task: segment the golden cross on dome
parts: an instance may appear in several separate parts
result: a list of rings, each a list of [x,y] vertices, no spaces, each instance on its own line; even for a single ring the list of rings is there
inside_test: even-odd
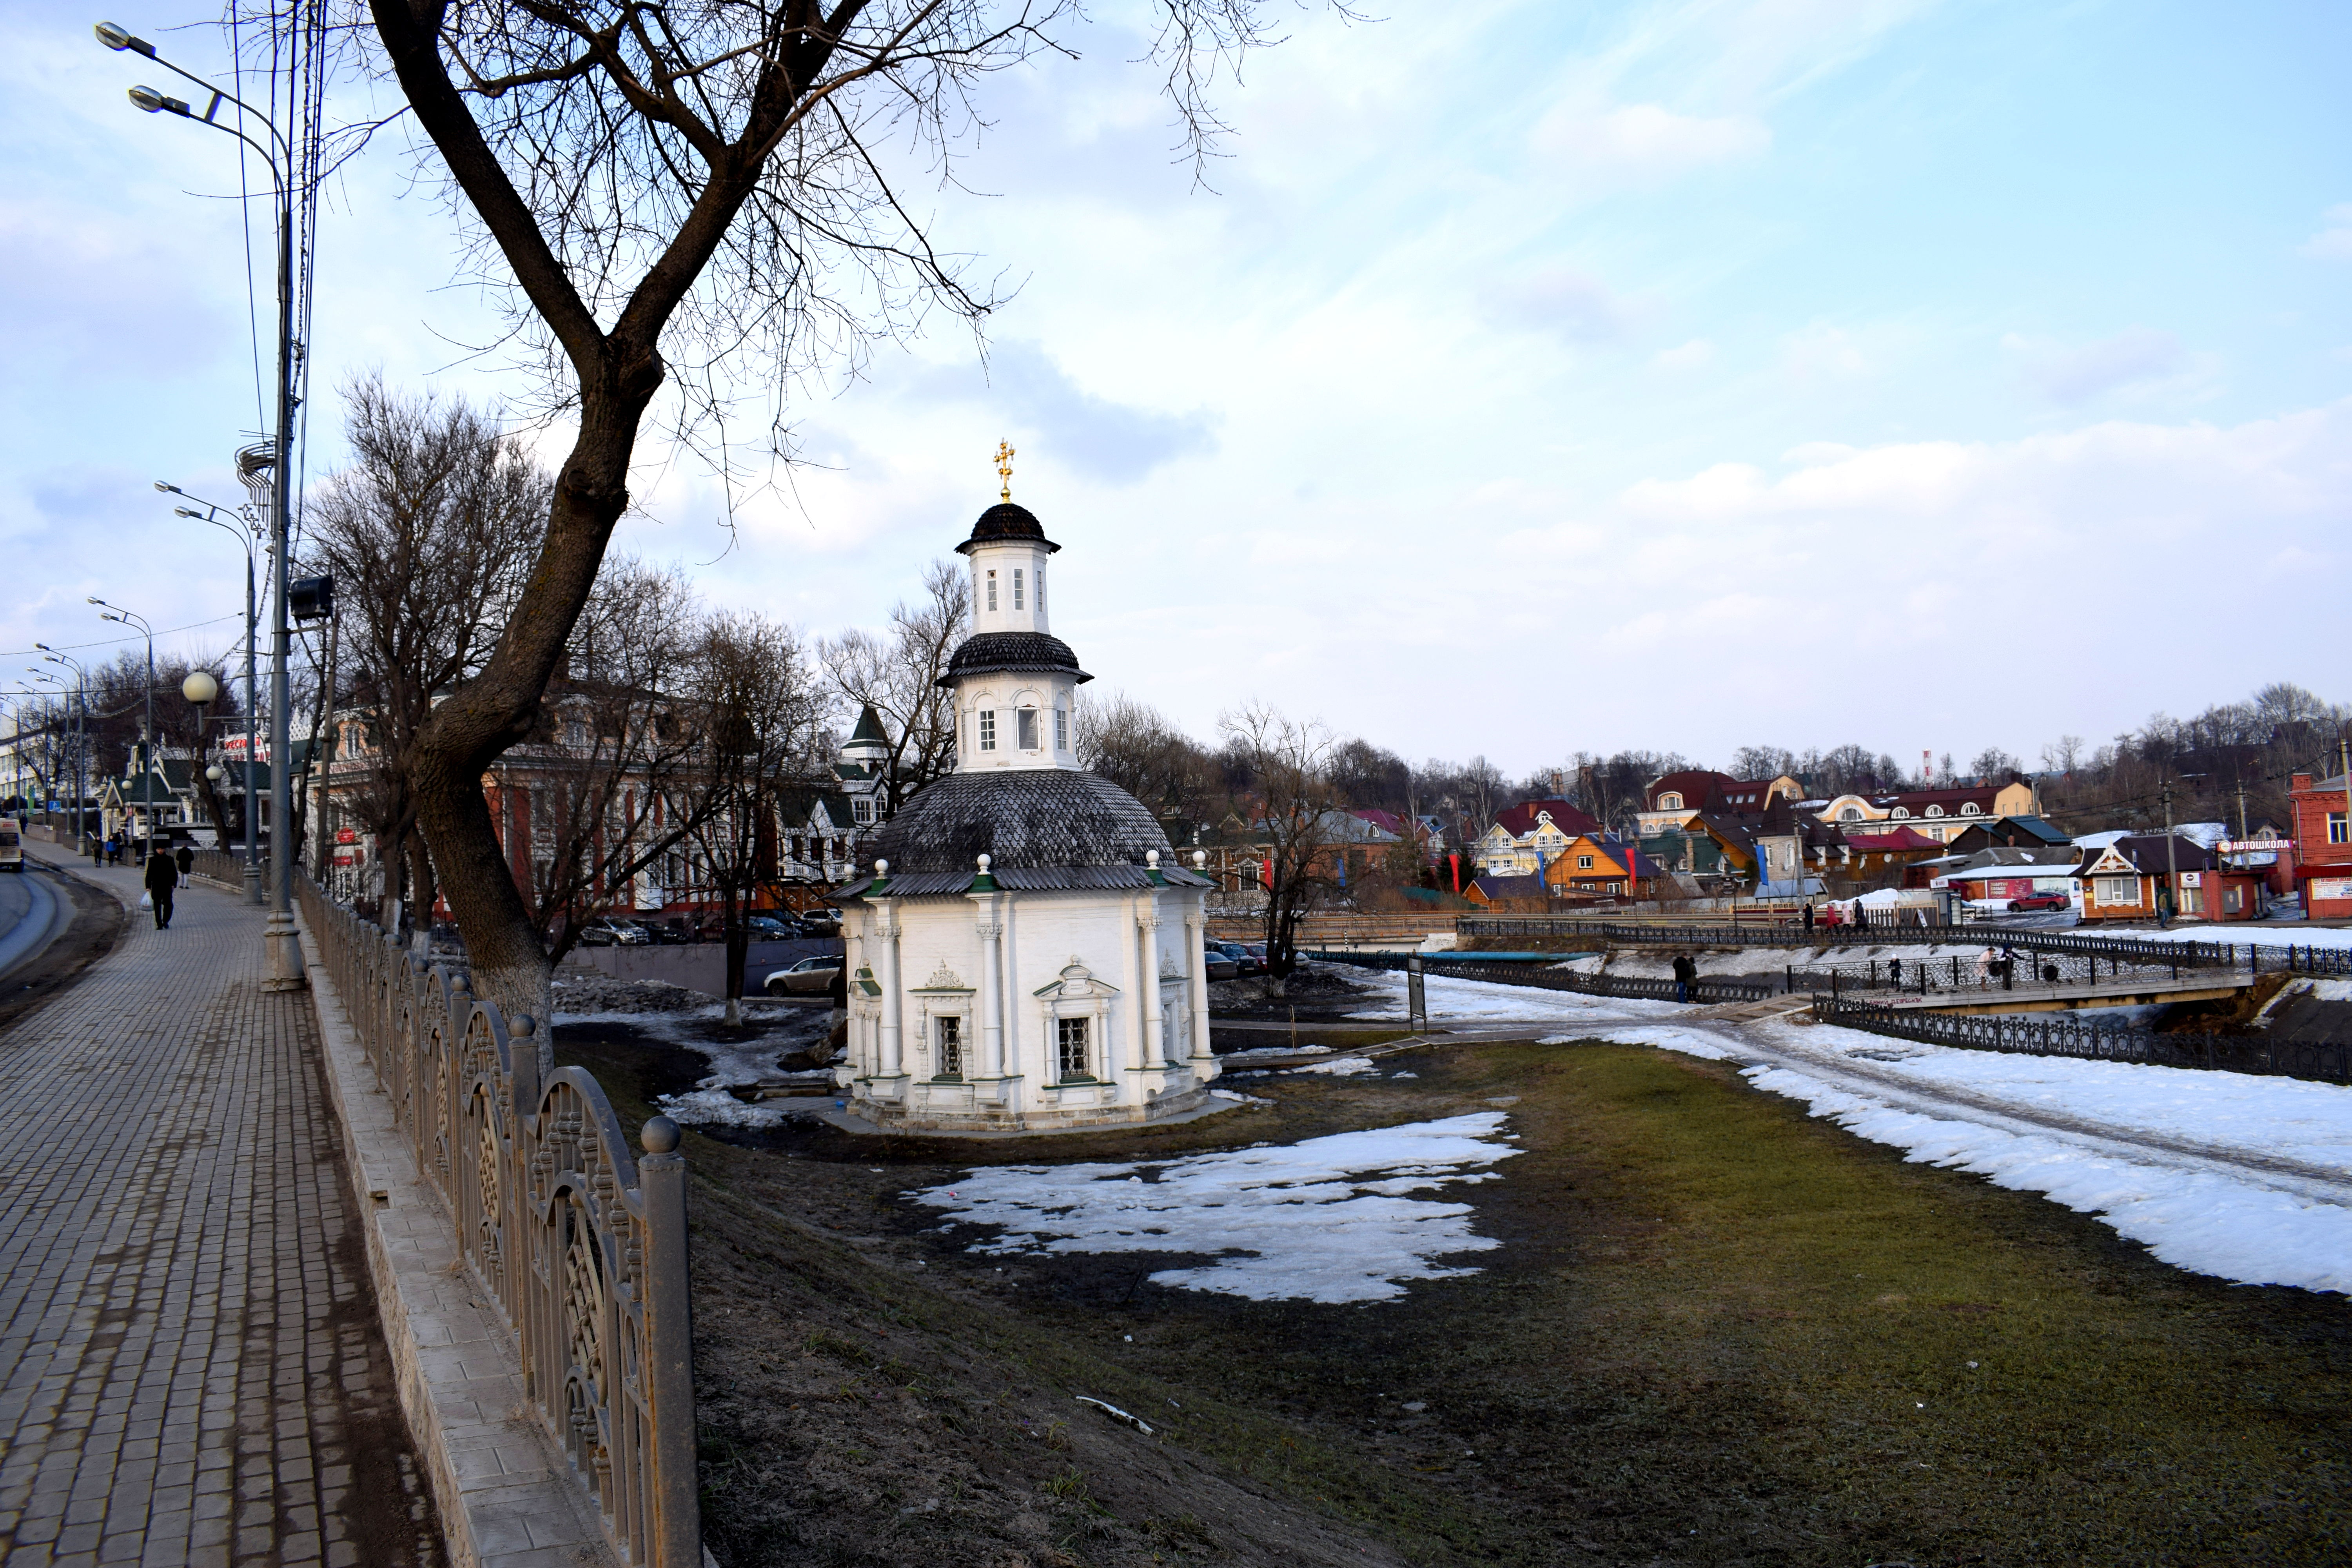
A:
[[[1001,440],[996,455],[996,466],[1003,481],[1001,500],[1010,502],[1010,480],[1013,471],[1012,461],[1016,450],[1008,443]]]

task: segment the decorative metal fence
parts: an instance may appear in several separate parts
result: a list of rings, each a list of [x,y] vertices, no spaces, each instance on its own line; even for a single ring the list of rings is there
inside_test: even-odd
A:
[[[425,1179],[448,1205],[464,1260],[514,1335],[530,1406],[563,1448],[625,1561],[658,1568],[698,1568],[701,1565],[688,1300],[685,1168],[675,1125],[659,1117],[644,1128],[645,1158],[633,1158],[612,1107],[593,1077],[580,1068],[558,1068],[541,1082],[537,1021],[473,997],[464,971],[424,967],[374,926],[329,900],[307,876],[297,879],[304,916]]]
[[[2090,1024],[2071,1014],[1958,1016],[1897,1008],[1851,998],[1817,994],[1811,1006],[1815,1020],[1921,1043],[2015,1054],[2074,1058],[2281,1076],[2332,1082],[2352,1081],[2352,1047],[2340,1043],[2317,1043],[2206,1032],[2174,1034]]]
[[[2163,948],[2152,961],[2140,952],[2127,957],[2043,952],[1987,957],[1895,957],[1837,964],[1784,967],[1780,986],[1788,993],[1881,990],[1929,994],[2111,985],[2125,983],[2156,984],[2182,979],[2183,964],[2168,961]],[[2218,981],[2209,968],[2189,970],[2192,980]]]
[[[195,849],[194,853],[193,872],[233,887],[242,887],[245,876],[245,862],[242,855],[216,849]]]
[[[1421,955],[1423,973],[1598,995],[1666,1001],[1677,1001],[1677,983],[1670,979],[1586,974],[1552,966]],[[1780,986],[1771,980],[1699,979],[1690,983],[1689,1000],[1695,1003],[1726,1003],[1765,999],[1777,994]],[[1303,954],[1318,960],[1389,971],[1405,970],[1411,954],[1378,952],[1319,951]]]
[[[2201,967],[2243,967],[2251,973],[2285,972],[2320,975],[2352,975],[2352,948],[2188,941],[2147,942],[2127,937],[2086,935],[2078,931],[2017,929],[1984,925],[1881,925],[1822,927],[1808,932],[1800,925],[1675,925],[1591,921],[1555,917],[1462,916],[1456,925],[1460,937],[1575,938],[1655,946],[1760,946],[1982,945],[1989,942],[2027,951],[2112,956],[2128,962]]]

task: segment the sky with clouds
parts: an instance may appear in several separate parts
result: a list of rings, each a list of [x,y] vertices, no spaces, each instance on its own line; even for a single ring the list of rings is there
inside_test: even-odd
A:
[[[694,462],[650,450],[624,546],[692,569],[714,601],[770,611],[818,634],[879,621],[993,498],[996,441],[1020,448],[1013,490],[1062,544],[1055,624],[1094,673],[1208,736],[1221,710],[1257,696],[1419,758],[1485,753],[1515,771],[1633,745],[1721,763],[1741,743],[2035,752],[2062,731],[2097,738],[2289,679],[2349,700],[2344,616],[2352,563],[2352,10],[2323,4],[1717,0],[1586,5],[1475,0],[1355,22],[1307,8],[1221,100],[1234,131],[1203,190],[1181,161],[1126,0],[1072,37],[1081,52],[991,79],[960,188],[925,188],[937,237],[1018,288],[982,352],[967,332],[938,330],[789,409],[808,465],[736,501]],[[226,140],[130,108],[121,90],[153,67],[96,47],[84,16],[7,0],[0,95],[9,376],[0,531],[23,591],[0,605],[0,643],[93,641],[92,593],[147,614],[176,651],[215,653],[235,638],[243,564],[226,536],[173,517],[151,480],[236,500],[226,457],[257,425],[236,173]],[[334,461],[333,385],[360,370],[492,400],[521,388],[463,349],[490,331],[478,299],[452,287],[452,227],[387,137],[339,184],[323,226],[314,349],[317,461]],[[194,66],[219,61],[218,38],[173,14],[115,14]]]

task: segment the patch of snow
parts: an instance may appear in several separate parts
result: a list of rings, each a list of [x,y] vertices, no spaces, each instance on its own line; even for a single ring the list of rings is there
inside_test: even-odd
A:
[[[1613,1029],[1598,1037],[1608,1043],[1649,1046],[1706,1059],[1716,1060],[1731,1058],[1737,1054],[1708,1037],[1689,1030],[1663,1028]],[[1544,1044],[1566,1042],[1548,1040]]]
[[[721,1088],[706,1088],[682,1094],[658,1097],[657,1108],[678,1123],[689,1125],[725,1125],[750,1129],[772,1128],[799,1110],[773,1104],[746,1104]]]
[[[1357,1076],[1379,1071],[1374,1059],[1364,1057],[1348,1057],[1328,1061],[1305,1065],[1294,1069],[1297,1072],[1322,1074],[1336,1076]]]
[[[1433,1258],[1494,1248],[1500,1243],[1472,1232],[1470,1206],[1410,1196],[1444,1184],[1500,1179],[1486,1167],[1522,1152],[1505,1142],[1503,1112],[1482,1113],[1152,1163],[977,1167],[951,1184],[907,1194],[961,1221],[1004,1226],[1000,1237],[970,1248],[979,1254],[1160,1252],[1205,1255],[1208,1262],[1153,1273],[1154,1283],[1264,1300],[1298,1299],[1331,1303],[1389,1300],[1404,1293],[1404,1281],[1460,1277],[1476,1269],[1436,1265]]]
[[[2310,927],[2299,924],[2275,925],[2232,922],[2212,923],[2176,923],[2168,930],[2136,928],[2097,931],[2097,935],[2158,942],[2189,941],[2286,947],[2352,948],[2352,928]]]
[[[1426,1007],[1433,1023],[1492,1023],[1565,1021],[1601,1015],[1615,1017],[1648,1013],[1669,1015],[1679,1009],[1674,1003],[1586,994],[1431,974],[1424,977]],[[1406,977],[1400,972],[1370,972],[1365,984],[1387,994],[1356,1013],[1355,1017],[1403,1017]]]
[[[2077,1212],[2090,1214],[2172,1266],[2243,1283],[2288,1285],[2323,1291],[2352,1291],[2352,1210],[2204,1170],[2187,1170],[2106,1155],[2057,1135],[2015,1133],[1967,1121],[1941,1119],[1897,1109],[1786,1068],[1761,1066],[1747,1072],[1759,1088],[1806,1100],[1814,1115],[1827,1117],[1866,1139],[1907,1150],[1907,1159],[1981,1173],[2000,1186],[2042,1194]],[[2241,1076],[2043,1058],[1986,1056],[1992,1062],[2122,1069],[2125,1073],[2169,1073],[2177,1079],[2225,1079]],[[1945,1054],[1932,1050],[1902,1060],[1908,1068]],[[2256,1079],[2264,1088],[2328,1088]]]

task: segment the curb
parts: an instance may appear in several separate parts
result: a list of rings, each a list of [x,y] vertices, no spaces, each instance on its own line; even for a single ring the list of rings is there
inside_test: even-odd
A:
[[[447,1211],[417,1173],[414,1156],[362,1052],[314,939],[297,911],[297,924],[320,1034],[326,1085],[342,1132],[354,1206],[364,1218],[365,1250],[381,1323],[410,1430],[428,1469],[452,1568],[621,1568],[597,1511],[566,1458],[530,1411],[512,1336],[462,1261]]]

